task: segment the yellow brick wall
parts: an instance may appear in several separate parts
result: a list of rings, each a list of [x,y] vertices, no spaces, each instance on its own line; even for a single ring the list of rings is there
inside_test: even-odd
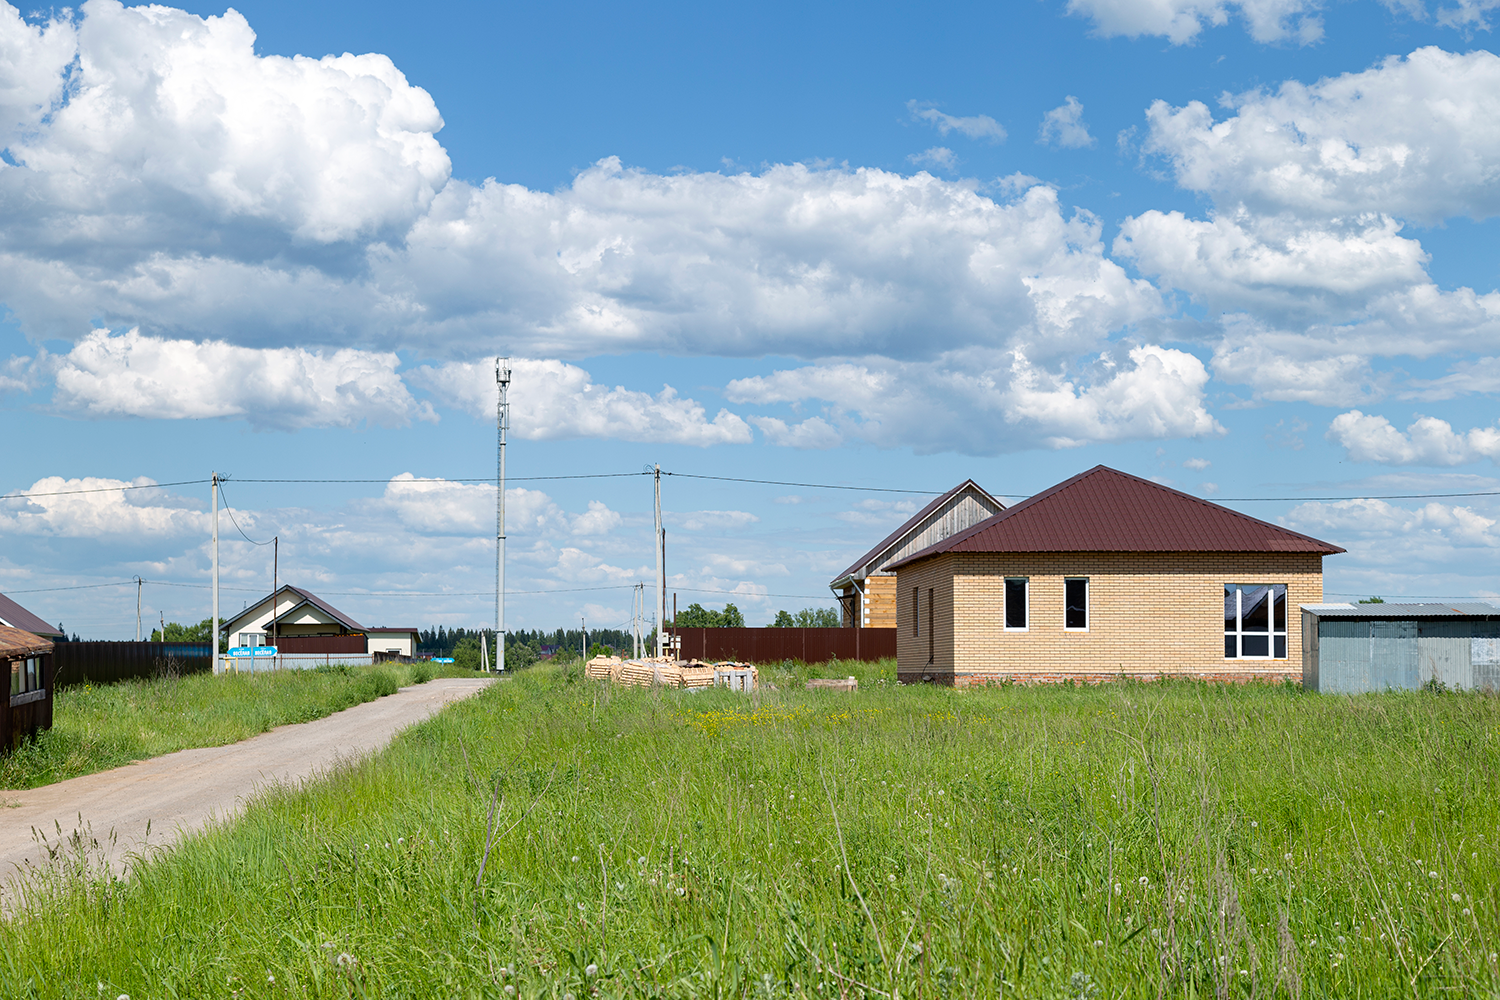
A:
[[[896,578],[898,679],[905,683],[931,679],[946,680],[954,675],[954,604],[955,580],[945,558],[928,560],[900,570]],[[920,606],[920,634],[914,634],[913,588],[917,589]],[[932,598],[931,618],[929,618],[929,590]]]
[[[1301,632],[1298,605],[1322,601],[1321,556],[1310,554],[1238,553],[960,553],[936,557],[898,571],[899,616],[898,673],[903,681],[929,676],[960,685],[1001,681],[1098,680],[1118,676],[1186,675],[1228,680],[1301,676]],[[1228,583],[1288,585],[1287,659],[1226,659],[1223,654],[1223,586]],[[1089,578],[1089,629],[1083,633],[1063,630],[1063,582],[1065,577]],[[1006,577],[1029,578],[1029,630],[1006,632],[1003,627],[1003,582]],[[932,667],[927,666],[926,593],[930,586],[937,596],[937,657]],[[911,589],[917,585],[923,596],[923,636],[911,637]]]
[[[897,596],[897,577],[893,575],[872,575],[862,582],[865,589],[863,627],[882,628],[895,627],[898,619]]]

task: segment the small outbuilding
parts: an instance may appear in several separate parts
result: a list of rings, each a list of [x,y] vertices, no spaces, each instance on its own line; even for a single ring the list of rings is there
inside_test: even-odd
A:
[[[1361,693],[1439,685],[1457,690],[1500,690],[1500,608],[1483,602],[1443,603],[1306,604],[1301,606],[1303,685],[1307,690],[1331,693]]]
[[[1288,626],[1289,608],[1322,600],[1322,558],[1343,548],[1126,473],[1098,466],[887,566],[898,574],[898,679],[962,685],[1008,681],[1102,680],[1122,676],[1145,678],[1177,676],[1222,680],[1297,680],[1302,672],[1301,634]]]
[[[0,699],[0,751],[10,750],[25,739],[51,726],[54,684],[52,659],[53,643],[49,640],[18,628],[0,625],[0,673],[9,677]]]

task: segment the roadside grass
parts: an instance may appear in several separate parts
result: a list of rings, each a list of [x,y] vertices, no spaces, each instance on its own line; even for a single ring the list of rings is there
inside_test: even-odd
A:
[[[1500,996],[1500,796],[1500,698],[1469,694],[1306,695],[1295,687],[1215,686],[1185,681],[956,691],[863,683],[856,694],[786,690],[745,695],[629,690],[582,680],[578,672],[539,666],[409,729],[387,749],[299,790],[281,789],[252,804],[241,821],[196,836],[111,883],[85,846],[30,882],[21,910],[4,925],[0,994],[9,997],[727,997],[1399,997]]]
[[[334,666],[302,671],[284,670],[250,674],[172,676],[102,685],[71,685],[56,692],[53,727],[9,754],[0,754],[0,789],[15,790],[39,786],[188,748],[214,746],[238,742],[281,725],[309,721],[394,692],[400,685],[431,679],[439,666],[422,663],[361,667]]]

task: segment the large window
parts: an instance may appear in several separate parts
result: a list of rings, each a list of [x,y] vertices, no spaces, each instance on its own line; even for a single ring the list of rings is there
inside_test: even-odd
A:
[[[1004,626],[1006,630],[1026,630],[1028,626],[1028,580],[1024,578],[1006,578],[1004,582]]]
[[[1089,623],[1088,578],[1065,578],[1064,583],[1065,596],[1064,624],[1065,630],[1088,630]]]
[[[1287,657],[1287,593],[1285,584],[1225,584],[1224,589],[1224,642],[1226,658],[1272,658],[1283,659]]]

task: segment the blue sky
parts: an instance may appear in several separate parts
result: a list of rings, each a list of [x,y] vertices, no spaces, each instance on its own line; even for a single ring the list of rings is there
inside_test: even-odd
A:
[[[491,616],[493,490],[480,483],[413,484],[493,475],[493,355],[515,356],[511,477],[637,472],[654,461],[676,473],[937,491],[970,476],[995,493],[1025,496],[1100,462],[1153,478],[1348,547],[1324,565],[1329,595],[1500,596],[1495,497],[1368,498],[1497,490],[1500,286],[1500,59],[1491,53],[1493,3],[1075,0],[915,9],[890,5],[450,5],[436,18],[384,3],[241,5],[0,12],[0,415],[8,444],[0,505],[0,592],[88,637],[133,635],[135,588],[106,585],[142,576],[145,619],[207,616],[207,487],[197,483],[125,492],[62,492],[232,476],[225,492],[250,537],[280,536],[282,578],[306,585],[369,624],[474,625]],[[665,486],[671,583],[681,602],[738,603],[753,623],[822,600],[827,580],[919,505],[923,495],[738,484],[674,477]],[[648,478],[513,482],[508,615],[511,627],[617,626],[630,615],[630,583],[652,575]],[[269,586],[270,559],[223,522],[225,609]],[[367,479],[367,483],[254,483],[258,479]]]

